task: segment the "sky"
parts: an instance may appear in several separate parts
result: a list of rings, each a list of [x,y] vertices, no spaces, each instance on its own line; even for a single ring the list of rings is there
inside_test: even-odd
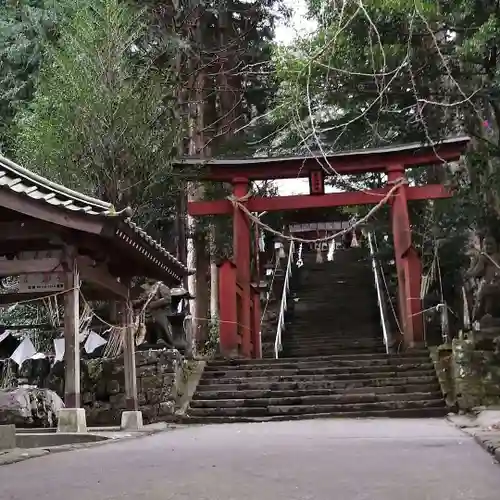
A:
[[[293,11],[292,17],[288,23],[280,22],[276,28],[275,35],[277,42],[287,45],[291,43],[297,36],[304,35],[313,31],[316,27],[316,23],[307,19],[307,10],[305,0],[284,0],[284,4]],[[276,181],[280,195],[305,194],[309,194],[309,186],[308,179],[288,179],[286,180]]]

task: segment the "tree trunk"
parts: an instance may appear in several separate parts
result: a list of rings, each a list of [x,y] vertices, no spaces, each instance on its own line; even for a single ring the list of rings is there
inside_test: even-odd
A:
[[[218,312],[219,311],[218,302],[219,291],[218,286],[218,271],[216,259],[216,249],[215,230],[215,226],[211,224],[210,229],[210,316],[213,325],[217,320],[219,315]]]
[[[207,338],[208,297],[207,288],[208,261],[205,256],[206,238],[200,230],[198,223],[193,217],[188,216],[187,261],[188,267],[196,270],[195,274],[188,278],[188,289],[195,298],[191,302],[191,310],[193,330],[193,352],[197,352],[197,346]],[[189,110],[189,155],[203,157],[205,152],[205,140],[204,136],[205,122],[204,110],[206,79],[206,74],[202,64],[201,52],[195,52],[188,63],[191,76],[188,87],[190,91]],[[197,49],[201,50],[203,39],[202,27],[203,17],[203,7],[194,1],[190,25],[189,38]],[[204,198],[204,186],[199,183],[190,183],[188,190],[188,201],[198,201]]]

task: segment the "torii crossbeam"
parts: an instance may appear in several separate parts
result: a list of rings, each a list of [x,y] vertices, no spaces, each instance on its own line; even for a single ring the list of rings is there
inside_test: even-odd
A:
[[[459,137],[428,145],[414,144],[344,152],[324,156],[314,155],[297,157],[208,160],[192,158],[182,160],[175,164],[177,168],[195,167],[196,178],[233,184],[233,197],[241,201],[249,212],[278,211],[345,206],[377,204],[398,180],[405,179],[405,172],[407,168],[458,161],[470,142],[469,137]],[[220,284],[221,316],[220,334],[221,348],[225,354],[239,353],[245,356],[258,357],[258,332],[254,331],[259,323],[256,310],[258,305],[250,285],[250,222],[247,214],[228,200],[188,202],[188,213],[193,216],[233,214],[234,264],[227,264],[221,268]],[[410,347],[419,346],[424,341],[420,288],[422,268],[420,258],[412,243],[408,206],[408,201],[449,198],[451,194],[442,184],[434,184],[413,187],[402,183],[390,200],[392,225],[398,281],[399,309],[400,322],[403,326],[405,346]],[[383,189],[325,194],[325,178],[332,175],[351,175],[370,172],[386,173],[389,184]],[[310,195],[269,197],[247,197],[250,181],[282,179],[309,178]]]

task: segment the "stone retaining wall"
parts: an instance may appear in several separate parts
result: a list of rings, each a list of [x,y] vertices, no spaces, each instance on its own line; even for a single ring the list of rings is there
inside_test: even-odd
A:
[[[442,393],[448,407],[452,408],[456,407],[456,399],[454,375],[454,367],[452,347],[450,343],[445,345],[430,347],[430,354],[435,367],[436,372]]]
[[[139,402],[146,423],[167,419],[174,414],[176,400],[180,397],[186,380],[189,365],[177,350],[173,349],[141,351],[136,353],[137,383]],[[86,410],[88,425],[120,425],[121,412],[125,409],[125,383],[123,357],[109,359],[81,360],[81,383],[82,405]],[[5,360],[0,362],[0,372],[7,369],[11,372],[10,385],[28,384],[53,390],[63,398],[64,392],[64,363],[59,362],[51,368],[48,360],[32,360],[25,362],[19,373],[12,366],[12,362]]]
[[[453,353],[454,375],[456,397],[459,408],[465,411],[470,411],[473,407],[496,405],[500,404],[500,353],[493,346],[489,347],[473,339],[453,339]]]

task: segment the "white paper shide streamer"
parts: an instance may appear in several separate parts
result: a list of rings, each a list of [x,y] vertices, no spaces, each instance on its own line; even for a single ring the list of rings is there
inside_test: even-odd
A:
[[[20,344],[11,356],[10,359],[14,361],[18,366],[22,366],[25,361],[32,358],[37,354],[37,352],[31,340],[27,336]]]
[[[90,353],[94,352],[97,348],[107,343],[105,339],[95,332],[91,331],[88,336],[84,346],[85,351],[90,354]]]

